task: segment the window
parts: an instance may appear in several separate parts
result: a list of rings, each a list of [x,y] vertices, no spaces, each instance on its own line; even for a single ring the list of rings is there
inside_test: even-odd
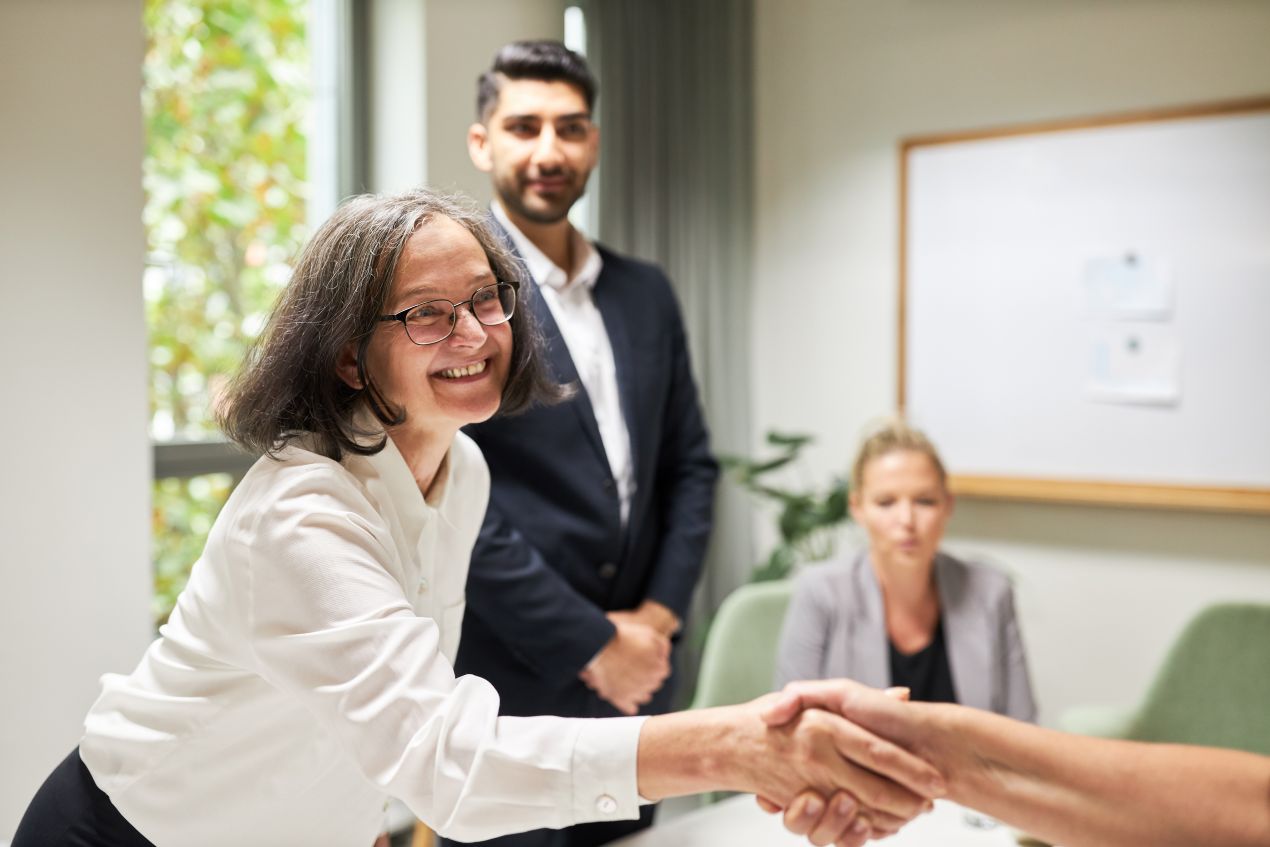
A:
[[[570,221],[593,238],[599,237],[598,218],[600,183],[600,172],[597,168],[591,175],[586,193],[574,204],[569,213]],[[563,44],[586,58],[588,45],[585,14],[583,8],[577,5],[568,5],[564,10],[563,31]],[[597,113],[592,117],[599,123],[600,116],[597,102]],[[597,70],[592,64],[591,70],[594,74]]]
[[[213,419],[216,397],[263,326],[269,308],[290,275],[291,264],[316,221],[328,215],[340,193],[341,145],[338,139],[339,31],[348,4],[339,0],[145,0],[146,43],[142,92],[146,147],[143,169],[147,266],[143,283],[150,336],[151,437],[156,447],[153,501],[154,612],[158,623],[166,619],[217,513],[252,459],[222,442]]]

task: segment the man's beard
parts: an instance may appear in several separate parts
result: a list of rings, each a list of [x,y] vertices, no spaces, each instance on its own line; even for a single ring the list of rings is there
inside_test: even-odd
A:
[[[523,200],[529,190],[518,180],[513,191],[499,187],[498,192],[502,205],[511,212],[525,219],[538,224],[555,224],[566,218],[572,207],[585,193],[586,179],[579,186],[570,183],[558,201],[538,199],[547,206],[532,207]]]

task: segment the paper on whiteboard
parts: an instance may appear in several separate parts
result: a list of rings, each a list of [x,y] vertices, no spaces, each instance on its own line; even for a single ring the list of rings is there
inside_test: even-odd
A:
[[[1179,405],[1181,397],[1181,362],[1180,345],[1175,329],[1170,325],[1142,324],[1099,328],[1091,341],[1090,370],[1087,386],[1088,397],[1096,402],[1169,406]]]
[[[1132,252],[1118,256],[1093,258],[1087,261],[1083,270],[1087,305],[1091,316],[1114,319],[1167,320],[1173,315],[1173,285],[1169,267],[1166,262],[1143,257]]]

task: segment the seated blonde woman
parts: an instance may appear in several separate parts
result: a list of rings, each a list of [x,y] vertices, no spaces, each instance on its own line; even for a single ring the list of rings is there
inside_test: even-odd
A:
[[[868,548],[855,556],[807,569],[799,575],[782,633],[775,682],[780,687],[793,680],[847,677],[874,687],[905,686],[914,700],[958,703],[1033,722],[1035,707],[1009,579],[991,568],[964,563],[938,549],[953,505],[944,467],[932,443],[922,433],[901,422],[891,422],[865,440],[852,467],[851,516],[868,533]]]

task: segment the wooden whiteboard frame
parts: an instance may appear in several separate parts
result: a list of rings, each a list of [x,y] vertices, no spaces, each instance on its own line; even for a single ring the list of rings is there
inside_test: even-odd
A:
[[[1270,488],[1215,487],[1001,476],[953,475],[949,479],[953,492],[965,496],[1012,500],[1259,513],[1270,514]],[[1270,111],[1270,96],[1171,108],[908,137],[900,142],[898,334],[897,406],[902,416],[906,414],[907,336],[908,189],[910,153],[917,148],[964,142],[1152,122],[1160,122]]]

